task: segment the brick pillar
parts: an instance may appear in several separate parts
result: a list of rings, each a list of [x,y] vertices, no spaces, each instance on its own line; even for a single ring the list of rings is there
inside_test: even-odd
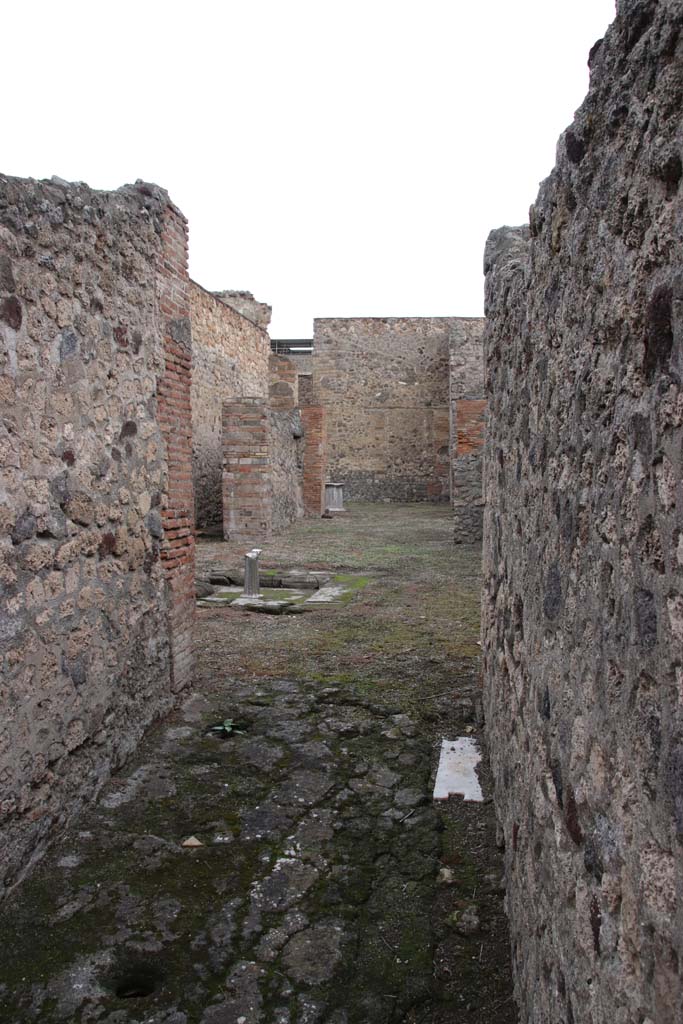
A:
[[[324,510],[325,482],[327,467],[327,454],[325,410],[323,406],[309,406],[301,409],[301,415],[304,428],[304,455],[303,486],[304,514],[309,517],[319,517]]]
[[[162,519],[163,535],[161,555],[169,596],[169,625],[171,645],[171,687],[176,693],[189,684],[192,676],[192,634],[195,612],[194,498],[192,476],[191,406],[190,401],[192,357],[187,260],[187,221],[170,202],[164,216],[162,235],[162,253],[157,278],[157,291],[165,364],[158,388],[158,415],[167,455],[167,486],[162,501]]]
[[[245,398],[223,404],[223,522],[225,539],[248,545],[265,540],[270,536],[272,528],[272,491],[268,411],[267,403],[261,398]]]
[[[454,539],[456,543],[472,543],[482,540],[484,502],[482,484],[482,461],[485,430],[486,399],[457,399],[453,405],[453,455],[451,467],[451,497],[454,510]]]

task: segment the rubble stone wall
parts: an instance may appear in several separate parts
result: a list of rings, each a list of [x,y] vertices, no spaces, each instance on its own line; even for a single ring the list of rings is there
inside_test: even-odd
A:
[[[354,318],[314,320],[313,358],[314,402],[326,409],[330,479],[344,483],[346,500],[448,501],[450,488],[449,401],[449,334],[452,318]]]
[[[483,514],[482,460],[483,456],[485,410],[484,385],[483,334],[485,322],[483,318],[459,318],[452,323],[449,340],[449,381],[451,465],[450,490],[454,513],[454,543],[480,542],[482,538]]]
[[[315,404],[313,382],[313,377],[311,373],[301,374],[298,375],[298,389],[299,403],[301,408]]]
[[[146,727],[170,707],[190,678],[194,561],[189,399],[191,356],[187,286],[185,221],[162,190],[142,183],[107,194],[59,181],[39,182],[0,177],[0,691],[3,697],[0,741],[0,890],[14,884],[58,829],[96,792],[136,745]]]
[[[223,520],[222,491],[222,403],[248,396],[265,397],[268,390],[268,365],[270,350],[267,332],[244,315],[198,285],[191,282],[191,309],[194,361],[192,391],[193,468],[197,526],[199,530],[222,533]]]
[[[327,413],[329,479],[344,483],[346,498],[361,500],[446,501],[452,496],[455,513],[455,539],[459,542],[481,540],[482,501],[481,486],[481,436],[476,430],[462,433],[461,451],[456,450],[457,403],[483,399],[483,365],[482,344],[483,318],[452,318],[360,318],[314,321],[313,380],[299,377],[304,402],[323,405]],[[472,412],[463,406],[462,414],[470,417]]]
[[[677,1021],[683,1001],[683,384],[683,120],[683,5],[677,0],[621,1],[613,27],[591,53],[590,95],[559,142],[557,165],[532,207],[530,229],[494,231],[486,251],[488,439],[487,443],[483,623],[486,716],[498,815],[506,847],[507,893],[518,1001],[525,1021],[623,1024]]]

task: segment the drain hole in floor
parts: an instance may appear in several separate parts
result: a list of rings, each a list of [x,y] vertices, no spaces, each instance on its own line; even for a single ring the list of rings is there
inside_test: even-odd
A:
[[[111,986],[117,999],[138,999],[145,998],[153,994],[159,987],[163,979],[162,971],[152,965],[143,962],[130,964],[120,970],[112,980]]]

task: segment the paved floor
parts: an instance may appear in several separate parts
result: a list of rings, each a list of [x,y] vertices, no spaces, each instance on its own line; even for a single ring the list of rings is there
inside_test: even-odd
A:
[[[299,525],[264,551],[265,565],[343,570],[360,583],[342,605],[317,608],[296,617],[272,617],[223,607],[199,610],[196,685],[178,712],[152,730],[135,757],[48,856],[32,878],[0,908],[0,1022],[94,1022],[110,1024],[430,1024],[465,1021],[502,1024],[513,1021],[501,875],[491,804],[432,804],[431,787],[441,737],[478,734],[478,550],[450,545],[450,517],[443,507],[357,507],[347,518]],[[200,572],[240,561],[229,545],[200,545]]]

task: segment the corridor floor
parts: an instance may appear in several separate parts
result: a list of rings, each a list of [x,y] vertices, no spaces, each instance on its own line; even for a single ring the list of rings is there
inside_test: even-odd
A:
[[[481,736],[478,644],[479,548],[452,546],[449,509],[436,506],[356,505],[346,516],[300,524],[263,547],[262,564],[276,568],[334,569],[354,577],[356,585],[339,605],[318,606],[300,615],[270,616],[220,607],[198,609],[196,680],[179,710],[151,731],[133,758],[0,909],[0,1021],[86,1024],[512,1024],[514,1020],[501,872],[487,769],[481,768],[484,804],[432,804],[431,791],[441,737]],[[231,545],[203,541],[198,548],[198,573],[239,564],[240,551]]]

